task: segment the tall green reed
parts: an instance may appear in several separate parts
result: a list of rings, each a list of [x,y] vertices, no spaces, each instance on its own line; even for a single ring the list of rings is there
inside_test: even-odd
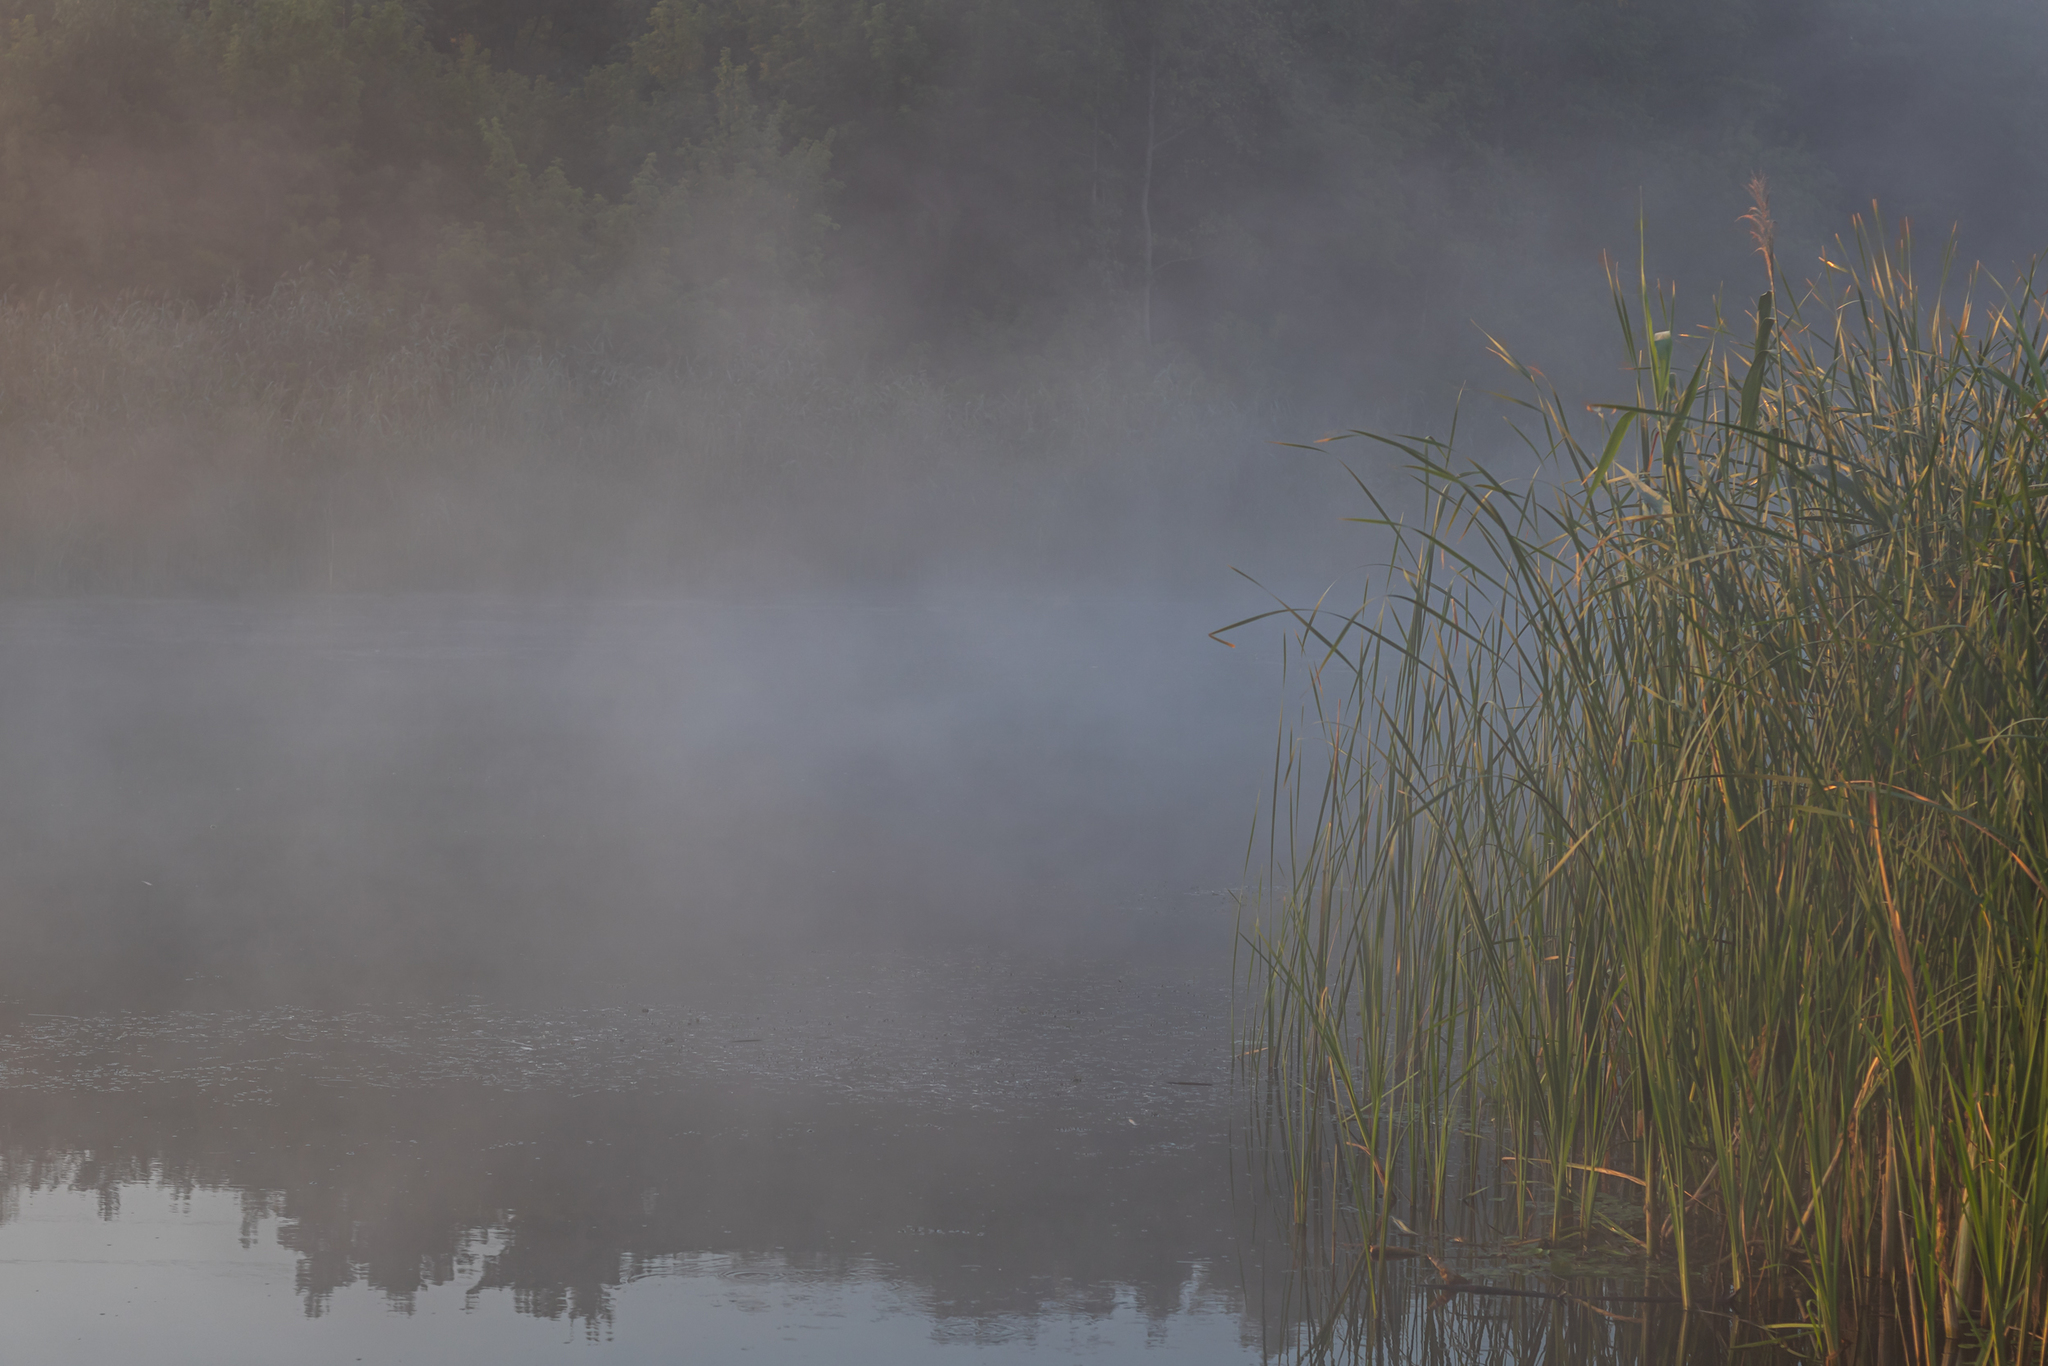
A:
[[[1521,488],[1455,456],[1453,440],[1393,439],[1419,483],[1421,515],[1398,518],[1358,480],[1395,553],[1357,612],[1289,608],[1309,677],[1307,723],[1284,736],[1276,770],[1272,876],[1245,923],[1258,999],[1251,1038],[1306,1252],[1383,1239],[1397,1211],[1441,1225],[1460,1189],[1506,1191],[1514,1219],[1549,1238],[1618,1241],[1670,1266],[1690,1296],[1726,1297],[1836,1356],[1891,1331],[1915,1360],[1959,1346],[1993,1362],[2048,1360],[2048,893],[2048,531],[2048,309],[2032,286],[1920,291],[1909,242],[1859,222],[1853,239],[1796,295],[1776,275],[1740,335],[1721,321],[1686,336],[1661,288],[1613,279],[1617,316],[1636,384],[1630,402],[1599,406],[1597,432],[1531,369],[1500,353],[1534,391],[1521,426],[1545,473]]]

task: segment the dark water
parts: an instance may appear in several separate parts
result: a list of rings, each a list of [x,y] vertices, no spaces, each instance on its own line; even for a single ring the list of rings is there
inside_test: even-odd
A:
[[[1220,648],[1204,632],[1239,612],[1121,602],[520,603],[462,598],[293,603],[25,603],[0,617],[0,1362],[1080,1361],[1293,1359],[1331,1327],[1338,1354],[1397,1361],[1722,1361],[1727,1334],[1651,1311],[1638,1324],[1531,1300],[1435,1299],[1411,1262],[1348,1278],[1345,1248],[1300,1246],[1267,1186],[1231,1044],[1232,904],[1281,706],[1276,651]]]

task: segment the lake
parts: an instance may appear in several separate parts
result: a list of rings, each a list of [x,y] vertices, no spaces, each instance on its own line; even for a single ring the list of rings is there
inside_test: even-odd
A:
[[[1232,1039],[1234,905],[1282,702],[1276,649],[1222,649],[1205,632],[1235,614],[1179,603],[1054,600],[550,601],[426,597],[275,602],[27,602],[0,610],[0,881],[7,945],[0,986],[0,1359],[29,1362],[1124,1361],[1247,1362],[1289,1357],[1315,1338],[1331,1291],[1269,1191]],[[1365,1355],[1386,1359],[1719,1360],[1715,1337],[1511,1299],[1437,1305],[1405,1265],[1377,1275]]]

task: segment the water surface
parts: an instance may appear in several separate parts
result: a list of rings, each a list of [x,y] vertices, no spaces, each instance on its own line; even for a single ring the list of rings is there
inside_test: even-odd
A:
[[[17,1018],[0,1049],[0,1179],[8,1198],[0,1228],[0,1332],[10,1360],[431,1360],[706,1359],[759,1350],[773,1360],[1116,1359],[1166,1350],[1190,1360],[1257,1360],[1256,1330],[1244,1313],[1253,1239],[1234,1176],[1224,984],[1216,980],[1089,977],[987,962],[873,969],[854,983],[805,979],[716,1010],[683,1000],[536,1014],[477,1003],[349,1013],[289,1009]]]
[[[0,1262],[0,1360],[34,1362],[1166,1360],[1219,1363],[1289,1358],[1325,1339],[1374,1360],[1722,1361],[1726,1334],[1648,1314],[1639,1325],[1535,1301],[1437,1300],[1412,1263],[1349,1278],[1344,1247],[1303,1245],[1269,1191],[1231,1041],[1234,904],[1282,701],[1274,651],[1220,648],[1205,631],[1235,613],[1176,603],[1060,600],[731,602],[343,598],[278,602],[26,602],[0,606]]]

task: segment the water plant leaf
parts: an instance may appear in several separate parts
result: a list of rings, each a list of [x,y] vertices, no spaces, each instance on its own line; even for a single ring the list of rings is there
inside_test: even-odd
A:
[[[1596,451],[1578,445],[1557,394],[1538,390],[1525,440],[1562,470],[1521,487],[1460,461],[1453,443],[1403,436],[1422,511],[1360,519],[1393,532],[1381,593],[1356,610],[1302,609],[1300,650],[1316,666],[1305,726],[1280,740],[1256,961],[1265,981],[1259,1039],[1301,1216],[1383,1243],[1395,1209],[1498,1211],[1498,1232],[1540,1230],[1591,1270],[1670,1265],[1687,1309],[1742,1296],[1742,1323],[1803,1335],[1811,1355],[1843,1359],[1860,1318],[1890,1314],[1913,1363],[1935,1362],[1967,1323],[1994,1360],[2022,1360],[2048,1297],[2048,885],[2048,750],[2036,741],[2048,704],[2048,457],[2038,379],[2042,301],[2024,288],[1988,321],[1930,309],[1911,281],[1910,249],[1865,236],[1809,290],[1809,318],[1766,293],[1740,384],[1729,343],[1712,339],[1682,387],[1648,287],[1617,310],[1636,370],[1636,402],[1591,405],[1610,420]],[[1355,1261],[1331,1273],[1357,1291]],[[1645,460],[1619,459],[1632,431]]]
[[[1757,420],[1774,322],[1773,291],[1766,291],[1756,300],[1757,328],[1748,371],[1741,389],[1738,428],[1753,433],[1757,428]]]
[[[1589,486],[1596,486],[1604,482],[1610,468],[1614,463],[1626,434],[1638,414],[1634,410],[1624,412],[1612,428],[1598,460],[1585,481]]]

